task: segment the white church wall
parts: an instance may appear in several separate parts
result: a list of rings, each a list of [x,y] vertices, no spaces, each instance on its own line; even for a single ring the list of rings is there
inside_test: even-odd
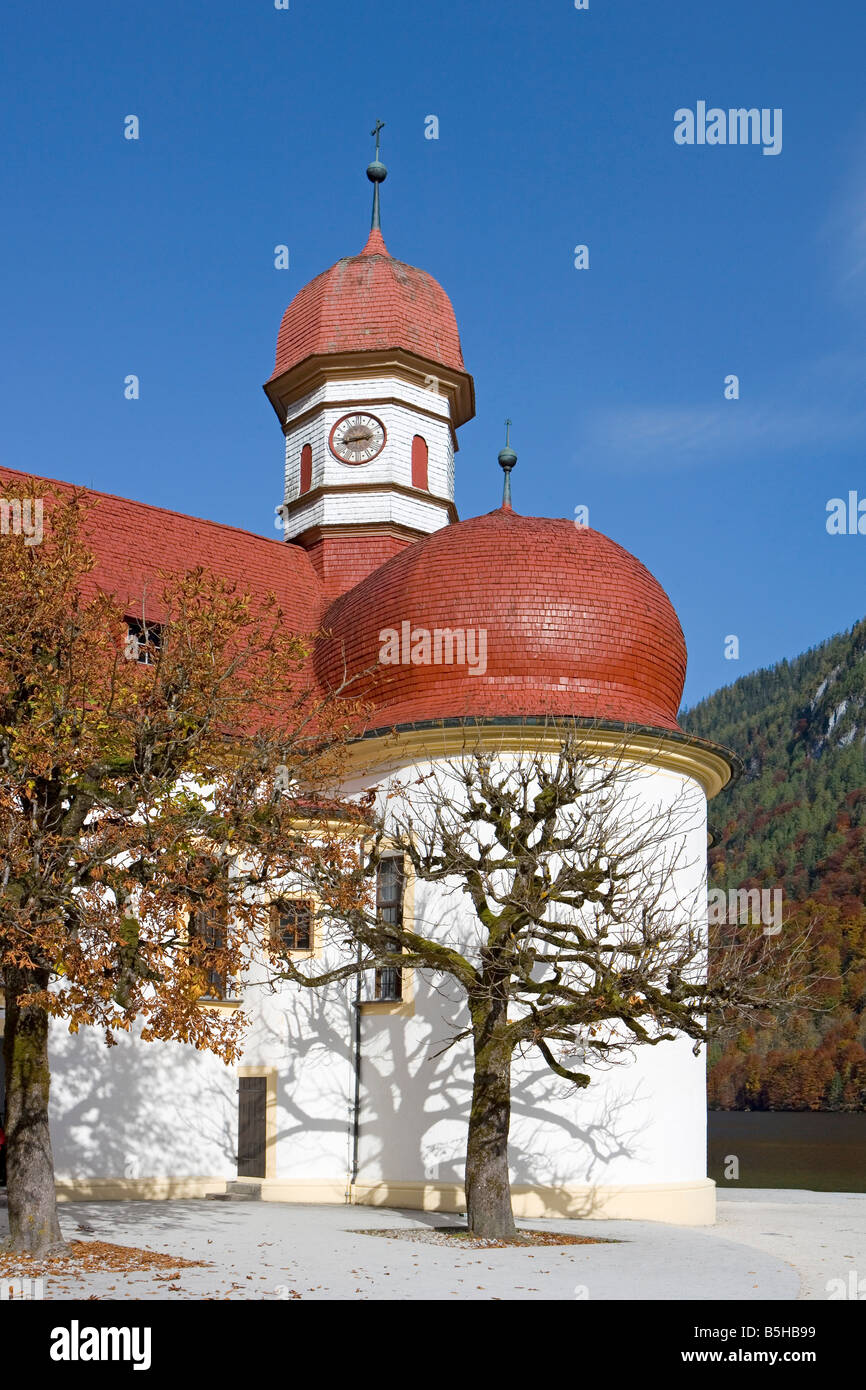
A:
[[[705,1062],[686,1039],[637,1050],[614,1067],[589,1066],[591,1087],[576,1091],[551,1073],[537,1053],[515,1058],[510,1160],[515,1191],[542,1189],[553,1194],[587,1188],[620,1191],[706,1184]],[[52,1031],[52,1130],[59,1174],[67,1180],[235,1178],[237,1134],[237,1069],[178,1044],[148,1044],[126,1035],[110,1050],[92,1029],[71,1036],[57,1024]],[[471,1040],[449,1044],[469,1023],[465,1000],[453,981],[416,970],[406,1008],[389,1012],[362,1006],[361,1096],[357,1198],[445,1206],[460,1200],[472,1079]],[[270,1138],[275,1198],[342,1201],[351,1174],[354,1082],[354,981],[307,992],[287,982],[272,990],[252,976],[244,986],[244,1006],[250,1022],[240,1067],[270,1071],[277,1086]],[[675,875],[670,894],[705,902],[706,825],[704,796],[690,779],[658,768],[645,768],[636,787],[635,816],[649,816],[687,791],[692,797],[683,864]],[[419,927],[468,950],[477,938],[477,925],[461,886],[414,883],[412,915]],[[413,777],[442,766],[442,760],[411,765]],[[353,782],[351,792],[377,780],[384,796],[388,775]],[[711,1219],[704,1199],[686,1219]],[[329,947],[316,967],[341,958]],[[370,1000],[371,980],[364,981],[364,998]]]
[[[577,1091],[552,1074],[537,1053],[515,1058],[510,1157],[514,1183],[551,1185],[596,1184],[662,1184],[706,1179],[705,1057],[693,1055],[691,1039],[640,1047],[612,1067],[587,1066],[593,1084]],[[461,1179],[471,1085],[471,1044],[468,1039],[443,1052],[449,1038],[468,1025],[468,1010],[452,984],[431,986],[418,971],[414,1017],[364,1020],[364,1094],[361,1178],[368,1181]],[[688,823],[683,829],[681,863],[669,886],[667,897],[692,904],[700,920],[705,912],[706,815],[703,793],[689,778],[656,768],[645,768],[634,786],[636,820],[648,818],[688,797]],[[464,948],[478,930],[459,888],[416,884],[416,919],[421,930],[432,930]],[[422,775],[437,766],[427,761],[412,770]]]
[[[241,1065],[276,1069],[275,1178],[294,1180],[332,1180],[344,1186],[350,1161],[351,1107],[354,1094],[354,983],[333,985],[323,990],[304,990],[286,982],[275,991],[259,989],[252,981],[245,987],[252,1017]]]
[[[425,972],[417,972],[413,1017],[369,1014],[364,1018],[363,1035],[361,1131],[359,1175],[360,1182],[462,1181],[468,1110],[471,1095],[471,1043],[465,1040],[448,1048],[451,1037],[469,1021],[465,1006],[450,982],[432,982]]]
[[[60,1021],[53,1023],[50,1036],[51,1089],[50,1124],[57,1175],[60,1180],[105,1179],[134,1181],[150,1178],[233,1177],[236,1173],[237,1083],[234,1070],[214,1055],[178,1043],[141,1041],[138,1027],[132,1034],[119,1034],[116,1047],[105,1047],[103,1031],[86,1027],[71,1035]]]

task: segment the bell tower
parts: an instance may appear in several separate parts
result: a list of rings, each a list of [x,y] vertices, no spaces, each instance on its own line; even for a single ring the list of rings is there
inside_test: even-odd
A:
[[[265,387],[285,434],[285,488],[280,512],[286,541],[306,548],[329,594],[336,597],[411,542],[457,520],[454,498],[454,462],[459,427],[474,416],[474,385],[464,366],[454,311],[446,292],[430,275],[391,257],[381,232],[380,189],[388,173],[380,158],[381,120],[374,127],[375,155],[366,172],[374,187],[370,235],[361,253],[342,259],[299,291],[284,315],[278,338],[275,371]]]

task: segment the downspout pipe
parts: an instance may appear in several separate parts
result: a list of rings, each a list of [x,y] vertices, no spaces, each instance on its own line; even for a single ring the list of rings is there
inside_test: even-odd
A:
[[[362,978],[360,970],[356,973],[354,1006],[355,1016],[354,1045],[354,1087],[352,1133],[352,1157],[349,1192],[350,1205],[354,1200],[354,1189],[358,1178],[359,1166],[360,1116],[362,1048]],[[359,942],[357,949],[357,962],[360,966],[363,951]]]

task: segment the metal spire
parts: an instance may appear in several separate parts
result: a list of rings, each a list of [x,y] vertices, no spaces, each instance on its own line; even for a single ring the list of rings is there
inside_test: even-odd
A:
[[[368,166],[366,172],[368,178],[374,185],[373,207],[371,225],[371,230],[380,230],[380,200],[379,187],[387,176],[387,168],[379,159],[380,132],[384,127],[385,123],[378,119],[371,133],[375,138],[376,142],[374,160]]]
[[[502,506],[511,508],[511,495],[510,474],[517,461],[517,456],[510,444],[510,429],[513,422],[508,418],[505,422],[506,428],[506,442],[505,446],[498,455],[498,462],[504,473],[504,482]]]

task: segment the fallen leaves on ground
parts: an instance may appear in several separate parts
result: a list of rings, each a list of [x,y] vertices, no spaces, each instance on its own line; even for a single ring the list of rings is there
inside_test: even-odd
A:
[[[180,1268],[205,1267],[210,1262],[187,1259],[162,1252],[117,1245],[97,1240],[75,1240],[69,1242],[54,1254],[36,1258],[15,1252],[0,1252],[0,1277],[74,1276],[88,1274],[146,1272],[165,1270],[166,1274],[156,1274],[157,1279],[176,1280]]]

